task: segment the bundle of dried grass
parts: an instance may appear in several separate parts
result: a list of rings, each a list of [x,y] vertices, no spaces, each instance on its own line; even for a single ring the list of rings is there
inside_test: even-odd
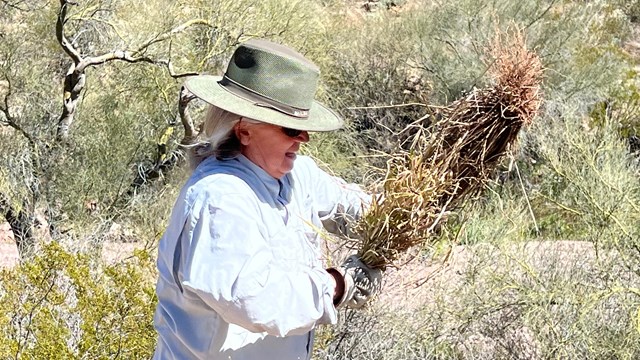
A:
[[[441,111],[441,117],[430,134],[423,129],[418,130],[407,153],[392,156],[387,165],[386,174],[382,183],[383,193],[359,221],[355,229],[360,239],[358,253],[366,264],[377,268],[383,268],[394,263],[399,256],[415,245],[424,244],[433,234],[435,229],[445,218],[446,213],[461,205],[464,199],[480,190],[510,146],[514,143],[521,128],[532,122],[538,111],[541,102],[540,89],[542,74],[542,65],[537,55],[526,49],[524,38],[519,32],[504,39],[497,38],[492,45],[491,54],[494,61],[488,70],[495,81],[494,86],[476,90]]]

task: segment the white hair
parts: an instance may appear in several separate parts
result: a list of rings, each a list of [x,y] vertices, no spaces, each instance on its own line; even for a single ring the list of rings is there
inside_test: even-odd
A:
[[[189,146],[189,160],[192,171],[204,160],[210,156],[214,156],[220,159],[227,159],[236,157],[240,152],[241,148],[241,144],[234,131],[234,127],[241,120],[253,124],[261,122],[255,120],[244,118],[240,115],[225,110],[211,104],[208,110],[197,138],[197,142],[193,145]]]

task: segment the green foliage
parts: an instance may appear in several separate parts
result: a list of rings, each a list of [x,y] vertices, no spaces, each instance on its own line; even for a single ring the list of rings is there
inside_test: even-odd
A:
[[[413,44],[410,37],[406,35],[402,25],[404,20],[386,15],[380,15],[369,22],[348,26],[342,25],[334,35],[335,47],[331,61],[323,65],[330,70],[323,73],[328,89],[326,96],[328,104],[342,113],[346,118],[351,130],[357,134],[360,146],[365,149],[377,149],[391,152],[405,136],[394,134],[419,118],[424,111],[424,105],[431,88],[422,78],[422,71],[416,69],[410,65]],[[406,106],[402,104],[415,104]]]
[[[150,254],[143,251],[137,252],[134,257],[119,264],[107,265],[95,261],[87,255],[69,253],[53,242],[42,249],[40,255],[11,270],[3,270],[0,274],[0,358],[56,359],[136,359],[149,358],[153,351],[156,337],[151,321],[155,307],[155,296],[153,284],[154,262]]]
[[[410,360],[453,359],[462,358],[463,353],[448,344],[438,341],[435,335],[432,321],[441,320],[435,317],[430,322],[429,315],[419,310],[413,314],[411,321],[407,318],[407,314],[403,312],[386,311],[376,306],[362,311],[346,310],[341,314],[344,320],[336,326],[330,328],[324,327],[318,331],[314,355],[311,359],[320,360],[328,360],[351,359],[357,360],[374,359],[397,359]]]
[[[367,184],[372,179],[369,179],[368,163],[358,146],[354,146],[353,140],[353,136],[349,131],[342,130],[329,134],[322,133],[312,134],[310,142],[302,148],[302,152],[313,157],[324,170],[349,182],[361,184]]]
[[[480,198],[470,199],[464,211],[452,215],[450,220],[444,228],[440,236],[442,241],[453,244],[474,245],[481,243],[498,243],[507,238],[514,242],[522,241],[528,238],[531,230],[535,227],[535,220],[529,212],[529,205],[520,187],[515,183],[500,184],[496,182],[488,185],[487,192]]]
[[[578,113],[567,111],[562,115],[563,121],[552,119],[542,119],[537,129],[540,155],[543,156],[546,176],[540,178],[540,196],[552,202],[546,201],[556,214],[566,214],[565,218],[575,226],[581,228],[581,236],[598,243],[636,242],[640,219],[637,205],[640,198],[640,185],[637,178],[638,170],[637,164],[629,154],[627,144],[617,136],[618,122],[608,118],[602,127],[590,127]]]
[[[623,138],[628,138],[640,134],[640,120],[636,115],[640,109],[640,89],[636,81],[637,73],[635,70],[629,70],[620,80],[618,86],[614,87],[611,91],[608,99],[595,104],[591,110],[589,115],[591,119],[591,126],[604,127],[613,121],[618,128],[619,135]]]

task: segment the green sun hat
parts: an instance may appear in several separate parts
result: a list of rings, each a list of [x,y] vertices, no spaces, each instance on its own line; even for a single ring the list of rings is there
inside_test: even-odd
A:
[[[239,46],[234,53],[223,76],[201,75],[189,78],[184,86],[194,95],[210,104],[241,116],[267,123],[299,130],[314,131],[331,131],[342,127],[343,121],[336,113],[314,99],[319,75],[319,68],[299,53],[285,46],[264,40],[253,39],[246,42]]]

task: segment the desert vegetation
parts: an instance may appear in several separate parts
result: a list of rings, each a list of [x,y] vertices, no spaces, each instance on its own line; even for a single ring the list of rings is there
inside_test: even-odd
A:
[[[330,134],[316,134],[303,150],[339,176],[369,186],[383,177],[389,155],[405,152],[417,128],[435,131],[442,109],[480,88],[490,86],[491,45],[497,34],[521,31],[529,49],[537,53],[543,66],[542,103],[537,117],[526,127],[479,192],[448,214],[428,246],[410,249],[402,266],[388,267],[381,295],[363,312],[344,311],[339,325],[320,328],[313,359],[634,359],[640,357],[640,166],[638,60],[640,45],[637,32],[640,6],[636,0],[557,1],[418,0],[353,2],[344,0],[88,1],[0,0],[0,219],[9,223],[21,257],[20,264],[0,271],[0,357],[15,359],[150,358],[156,340],[151,318],[154,308],[155,248],[187,169],[181,145],[191,141],[204,106],[180,89],[184,77],[198,73],[219,73],[236,44],[252,37],[264,37],[296,47],[321,67],[322,82],[318,97],[345,117],[347,128]],[[123,260],[109,263],[99,256],[104,244],[136,243],[142,248]]]

